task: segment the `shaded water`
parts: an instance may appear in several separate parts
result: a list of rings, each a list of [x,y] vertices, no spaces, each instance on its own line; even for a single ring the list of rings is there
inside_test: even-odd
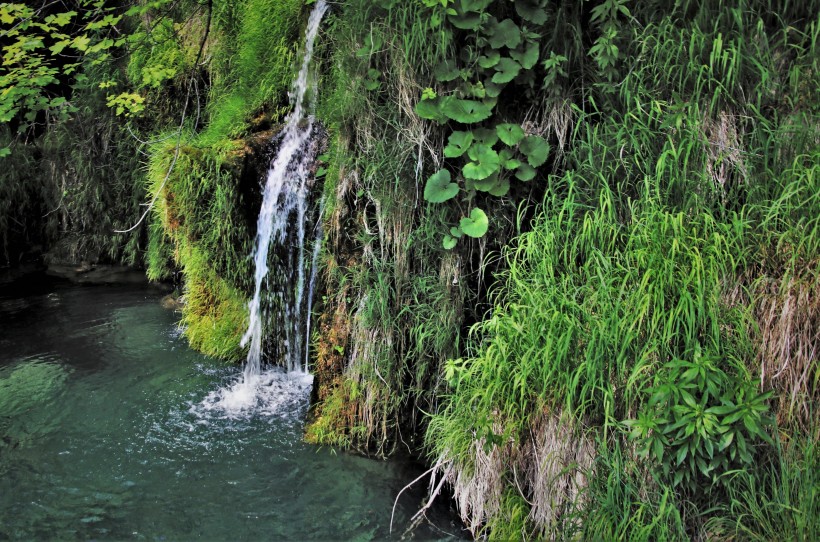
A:
[[[403,485],[420,474],[417,467],[408,463],[376,461],[307,445],[301,441],[307,399],[300,393],[271,402],[270,410],[236,418],[202,407],[208,392],[238,378],[239,370],[204,357],[188,349],[175,324],[175,314],[160,307],[161,293],[141,286],[70,286],[37,281],[32,292],[19,284],[0,288],[0,539],[13,539],[268,540],[366,540],[387,538],[392,502]],[[445,539],[460,531],[445,509],[428,512],[429,522],[406,536],[419,539]],[[392,538],[398,538],[423,499],[422,488],[400,499]]]

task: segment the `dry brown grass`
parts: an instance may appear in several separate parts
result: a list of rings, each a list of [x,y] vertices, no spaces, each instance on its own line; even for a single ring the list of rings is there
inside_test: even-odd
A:
[[[587,482],[586,475],[592,467],[595,451],[594,440],[581,434],[574,423],[556,413],[542,412],[531,424],[530,432],[521,443],[510,440],[503,445],[486,448],[484,439],[475,439],[467,463],[461,462],[445,453],[437,459],[441,474],[452,487],[462,520],[474,535],[478,535],[489,520],[500,515],[504,491],[513,486],[530,506],[528,521],[538,533],[549,532],[551,527],[582,495]],[[498,433],[504,432],[500,423],[496,423],[493,430]]]
[[[737,123],[735,116],[724,111],[719,114],[717,119],[705,118],[701,126],[704,138],[708,141],[706,164],[706,170],[717,185],[726,191],[727,183],[731,183],[734,178],[739,177],[739,182],[745,183],[748,177],[748,171],[745,164]]]
[[[586,475],[592,465],[595,453],[594,441],[581,435],[573,425],[552,414],[542,414],[534,421],[531,436],[523,448],[521,461],[527,486],[531,494],[530,500],[531,508],[529,519],[532,523],[542,529],[554,523],[563,512],[579,498],[587,482]]]
[[[807,426],[813,423],[820,399],[820,367],[817,363],[817,357],[820,350],[820,274],[816,267],[798,275],[787,275],[775,278],[764,276],[755,281],[753,288],[753,312],[758,328],[758,359],[762,387],[777,390],[779,399],[777,415],[781,424],[797,422]]]

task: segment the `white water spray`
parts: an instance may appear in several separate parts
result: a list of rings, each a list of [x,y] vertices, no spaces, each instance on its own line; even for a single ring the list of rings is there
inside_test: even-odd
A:
[[[316,153],[314,119],[311,113],[316,84],[310,85],[310,66],[315,40],[321,20],[327,9],[326,0],[318,0],[315,5],[308,21],[305,40],[305,52],[299,72],[289,95],[293,108],[280,135],[280,146],[268,172],[263,194],[263,200],[258,219],[254,254],[255,274],[255,292],[249,304],[249,326],[241,341],[242,346],[249,345],[249,352],[241,379],[231,385],[210,394],[202,404],[209,410],[213,408],[229,413],[238,413],[254,407],[262,412],[269,411],[271,406],[280,403],[283,397],[305,396],[312,384],[312,376],[308,374],[309,311],[312,300],[321,230],[320,224],[315,225],[310,274],[306,281],[306,223],[309,213],[309,182]],[[263,284],[270,282],[268,260],[272,246],[277,250],[283,267],[294,272],[296,276],[275,276],[274,284],[286,290],[273,292],[278,309],[276,324],[284,337],[281,353],[284,368],[262,369],[265,310]]]

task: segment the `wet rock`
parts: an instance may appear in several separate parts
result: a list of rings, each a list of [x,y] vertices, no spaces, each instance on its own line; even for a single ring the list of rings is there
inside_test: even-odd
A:
[[[162,307],[165,309],[178,311],[183,309],[184,302],[183,298],[174,294],[168,294],[162,298],[160,302]]]

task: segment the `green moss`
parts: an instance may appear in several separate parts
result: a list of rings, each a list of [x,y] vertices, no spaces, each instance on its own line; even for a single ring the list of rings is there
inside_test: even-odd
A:
[[[214,2],[206,53],[211,84],[201,131],[169,131],[150,148],[148,171],[150,197],[156,197],[147,255],[149,277],[155,280],[171,276],[170,256],[182,273],[185,284],[185,300],[182,321],[191,345],[208,354],[232,360],[243,358],[238,342],[246,326],[246,297],[250,295],[252,272],[248,258],[252,245],[252,227],[239,185],[245,156],[251,151],[240,138],[260,125],[278,120],[286,109],[288,89],[293,77],[293,59],[300,42],[302,0],[247,0],[242,2]],[[139,85],[150,85],[146,78],[163,67],[180,71],[192,61],[201,39],[204,20],[187,21],[186,31],[163,40],[164,27],[155,29],[151,37],[158,44],[148,52],[132,57],[129,72]],[[175,77],[168,71],[168,79]]]
[[[223,279],[209,269],[202,261],[202,256],[183,257],[183,272],[185,276],[185,290],[181,324],[184,328],[185,335],[192,347],[208,355],[231,361],[241,361],[245,354],[239,343],[242,335],[247,328],[248,318],[246,295],[232,287]]]
[[[355,419],[354,413],[355,405],[355,396],[351,396],[350,390],[356,384],[350,381],[346,381],[332,389],[327,397],[321,402],[321,409],[316,410],[314,415],[310,420],[305,432],[305,440],[310,443],[327,446],[338,446],[346,449],[353,443],[351,422]]]
[[[158,195],[153,211],[153,224],[150,231],[148,260],[150,277],[154,279],[166,277],[170,274],[168,255],[172,256],[177,267],[182,271],[185,282],[185,303],[182,310],[182,322],[191,345],[207,354],[236,361],[244,357],[238,343],[247,324],[246,300],[251,272],[246,254],[250,252],[249,226],[244,218],[241,197],[237,190],[239,173],[237,169],[235,153],[187,144],[179,144],[171,138],[153,147],[149,167],[150,192]]]
[[[202,145],[218,145],[226,139],[234,138],[246,132],[253,117],[266,110],[269,121],[277,122],[281,120],[294,72],[293,67],[295,55],[300,43],[302,0],[246,0],[241,2],[221,2],[214,8],[214,43],[211,69],[213,80],[207,107],[208,117],[206,129],[198,138]]]

